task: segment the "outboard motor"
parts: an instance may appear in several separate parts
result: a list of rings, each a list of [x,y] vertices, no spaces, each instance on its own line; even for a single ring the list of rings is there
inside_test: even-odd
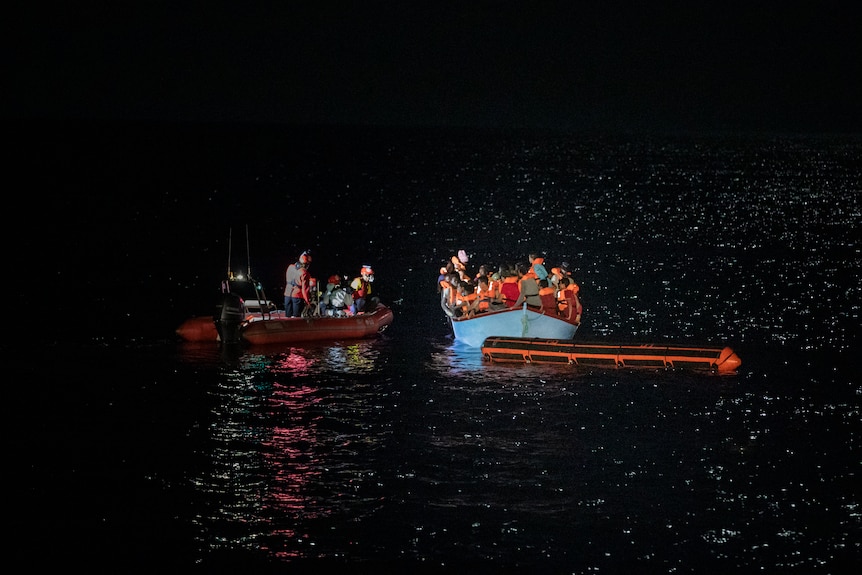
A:
[[[245,305],[242,298],[232,293],[223,293],[220,300],[217,304],[214,316],[214,320],[219,337],[222,343],[229,344],[237,344],[241,342],[241,327],[244,321],[246,314]]]

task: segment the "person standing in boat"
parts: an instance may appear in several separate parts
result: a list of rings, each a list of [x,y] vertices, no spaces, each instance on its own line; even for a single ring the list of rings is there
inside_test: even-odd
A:
[[[362,265],[359,276],[353,279],[350,285],[353,290],[354,309],[357,314],[366,312],[373,311],[373,306],[367,304],[372,301],[372,289],[371,285],[374,280],[374,273],[370,265]]]
[[[541,307],[541,299],[539,295],[539,284],[534,274],[530,273],[530,266],[525,263],[520,263],[516,265],[516,270],[520,279],[518,280],[519,292],[518,299],[514,302],[513,307],[520,307],[522,303],[526,302],[528,306]]]
[[[310,276],[308,271],[311,261],[311,256],[310,251],[306,250],[300,256],[297,262],[288,267],[286,271],[286,284],[284,292],[285,317],[300,317],[304,308],[310,303]]]
[[[537,281],[539,281],[547,278],[549,274],[544,265],[544,259],[539,253],[531,253],[529,256],[530,267],[524,275],[530,275]]]

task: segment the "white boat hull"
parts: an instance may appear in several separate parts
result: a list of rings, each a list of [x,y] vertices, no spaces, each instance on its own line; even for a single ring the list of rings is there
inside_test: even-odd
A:
[[[562,340],[573,339],[578,326],[561,318],[530,309],[526,308],[510,308],[503,310],[481,313],[469,318],[450,318],[455,339],[464,344],[473,347],[481,348],[486,338],[493,336],[508,337],[541,338]]]

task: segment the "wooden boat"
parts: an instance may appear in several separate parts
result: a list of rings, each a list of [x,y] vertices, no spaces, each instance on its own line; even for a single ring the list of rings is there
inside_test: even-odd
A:
[[[730,347],[694,347],[646,344],[577,344],[556,339],[505,337],[488,337],[482,345],[483,359],[491,362],[506,363],[548,363],[611,367],[679,368],[706,370],[720,374],[734,374],[742,363],[739,357]]]
[[[564,340],[573,338],[578,326],[574,318],[558,314],[557,309],[534,308],[525,304],[521,307],[481,312],[471,316],[449,317],[455,339],[471,347],[481,347],[487,338],[492,336],[513,337],[525,337]]]

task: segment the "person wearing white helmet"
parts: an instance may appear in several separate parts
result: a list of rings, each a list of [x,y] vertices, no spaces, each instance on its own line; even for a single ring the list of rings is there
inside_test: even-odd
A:
[[[367,302],[371,301],[371,297],[372,289],[371,285],[374,280],[374,272],[370,265],[362,265],[359,276],[353,279],[350,285],[353,290],[354,309],[356,313],[362,313],[368,311],[373,311],[373,309],[365,309],[368,307]]]
[[[309,305],[311,296],[309,267],[311,262],[311,255],[310,250],[306,250],[299,257],[297,262],[289,266],[286,271],[286,282],[284,294],[285,317],[300,317],[305,306]]]

